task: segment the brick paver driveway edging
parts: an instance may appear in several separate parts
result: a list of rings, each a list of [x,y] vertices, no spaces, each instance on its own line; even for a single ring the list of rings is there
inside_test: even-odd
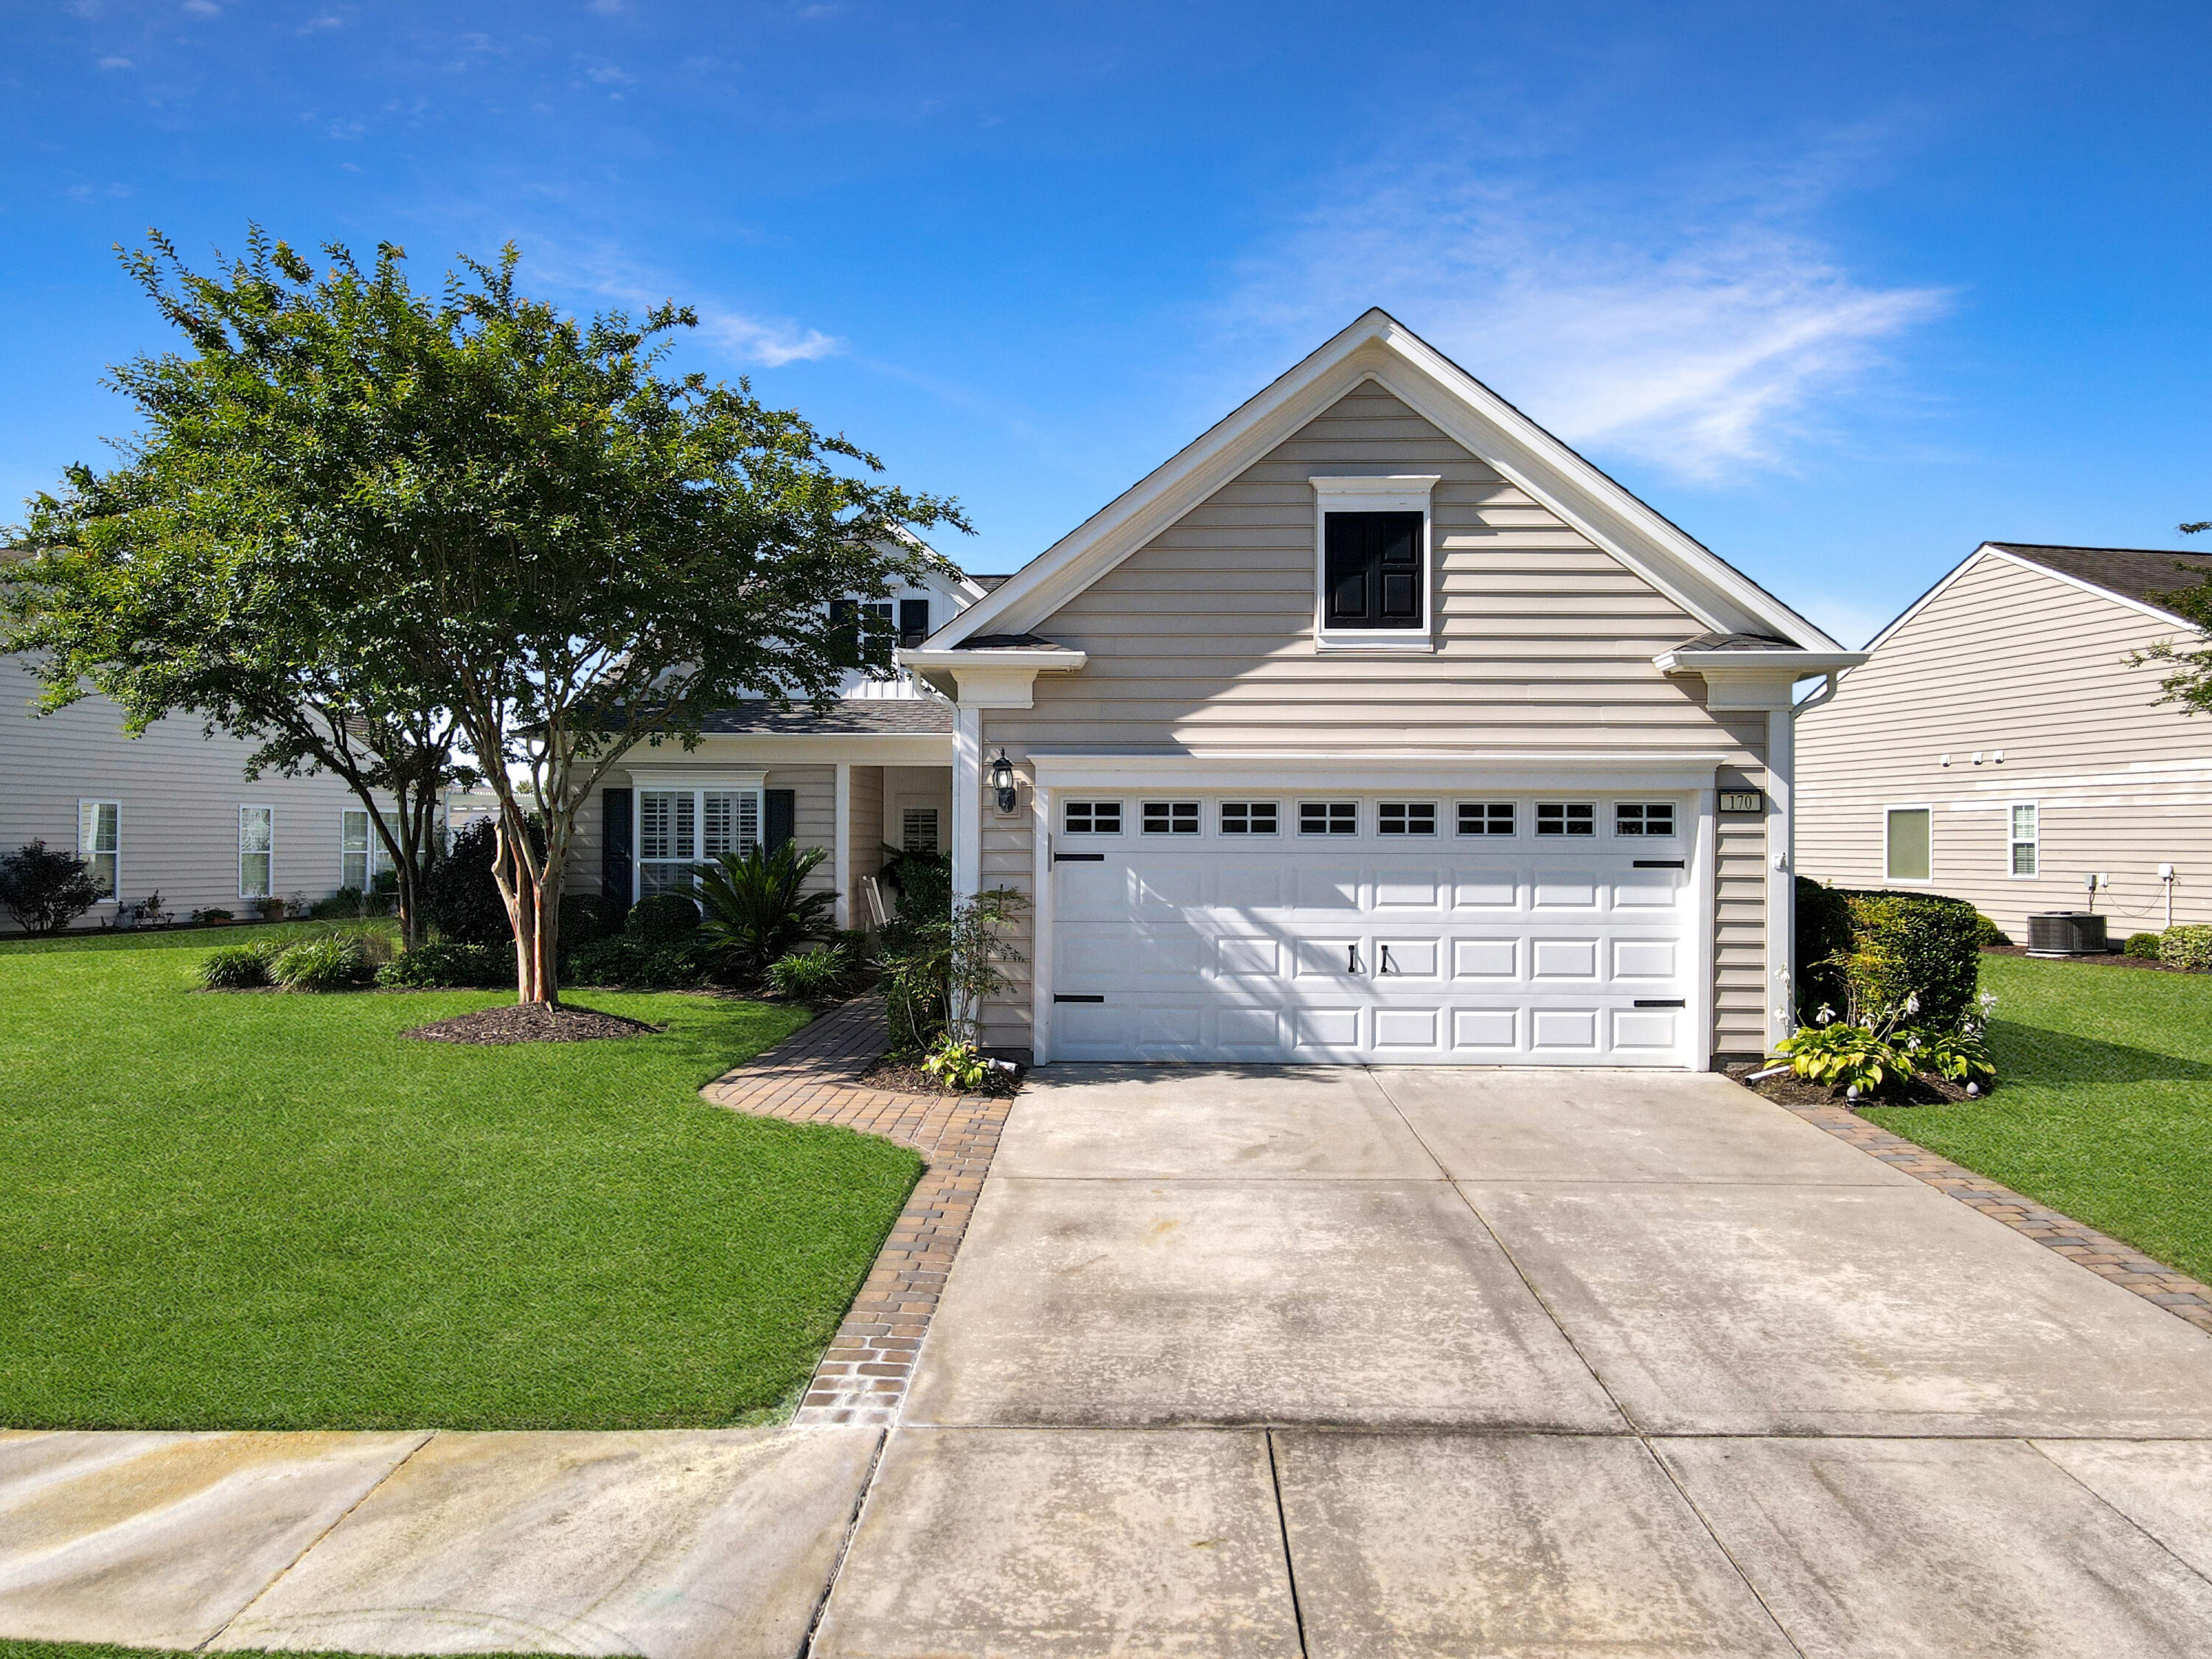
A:
[[[1952,1162],[1863,1118],[1843,1105],[1778,1103],[1798,1116],[1869,1154],[2026,1236],[2212,1334],[2212,1287],[2179,1273],[2128,1245]]]
[[[851,1424],[887,1425],[897,1420],[915,1362],[996,1149],[1012,1100],[972,1095],[920,1096],[862,1086],[860,1080],[890,1046],[879,996],[856,998],[701,1090],[705,1098],[733,1110],[796,1122],[833,1124],[899,1142],[921,1152],[927,1164],[805,1391],[794,1425]]]

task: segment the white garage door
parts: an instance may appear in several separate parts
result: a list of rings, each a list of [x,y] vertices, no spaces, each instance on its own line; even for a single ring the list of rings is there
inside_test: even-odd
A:
[[[1411,799],[1384,794],[1310,799],[1133,793],[1067,795],[1054,804],[1050,1056],[1054,1059],[1683,1066],[1694,1064],[1695,942],[1690,799],[1681,797],[1474,796]]]

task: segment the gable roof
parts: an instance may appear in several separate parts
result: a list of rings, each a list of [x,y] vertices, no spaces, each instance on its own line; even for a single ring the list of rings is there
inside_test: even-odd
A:
[[[2161,601],[2163,596],[2193,586],[2212,573],[2212,554],[2172,550],[2082,547],[2048,544],[1984,542],[1908,605],[1869,642],[1866,650],[1872,653],[1978,564],[1991,557],[2039,570],[2152,617],[2178,619],[2178,613]]]
[[[1984,545],[2122,597],[2136,599],[2171,611],[2160,603],[2160,596],[2197,585],[2212,574],[2212,553],[2166,550],[2078,547],[1991,542]]]
[[[1377,307],[1367,313],[939,630],[927,643],[934,649],[960,647],[973,635],[1029,632],[1075,596],[1362,384],[1375,381],[1680,606],[1711,633],[1771,635],[1802,648],[1839,650],[1839,645]]]

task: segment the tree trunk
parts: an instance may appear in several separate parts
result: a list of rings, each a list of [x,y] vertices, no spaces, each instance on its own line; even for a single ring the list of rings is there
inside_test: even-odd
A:
[[[558,1005],[558,914],[562,872],[556,859],[534,857],[526,824],[511,808],[501,812],[493,870],[511,921],[515,946],[519,1004],[554,1006]]]

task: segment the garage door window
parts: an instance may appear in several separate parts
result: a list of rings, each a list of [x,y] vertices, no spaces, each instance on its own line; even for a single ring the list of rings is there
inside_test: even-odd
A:
[[[1593,836],[1595,832],[1595,806],[1588,803],[1539,802],[1536,807],[1536,833],[1540,836]]]
[[[1063,817],[1064,832],[1073,835],[1119,835],[1121,829],[1121,807],[1119,800],[1071,800],[1066,804]]]
[[[1356,802],[1301,802],[1299,811],[1299,832],[1301,836],[1355,836],[1358,832],[1358,807]]]
[[[1200,832],[1200,806],[1197,801],[1146,801],[1142,807],[1142,830],[1145,835],[1181,835],[1197,836]]]
[[[1389,802],[1379,804],[1377,814],[1378,834],[1397,836],[1434,836],[1437,832],[1437,808],[1433,802]]]
[[[1616,804],[1615,831],[1617,836],[1629,837],[1671,837],[1675,832],[1674,806],[1670,803],[1620,802]]]
[[[1273,836],[1278,834],[1278,807],[1275,802],[1239,802],[1224,801],[1220,807],[1219,832],[1225,836]]]
[[[1512,802],[1463,802],[1457,804],[1457,833],[1462,836],[1513,836],[1516,832],[1516,807]]]

